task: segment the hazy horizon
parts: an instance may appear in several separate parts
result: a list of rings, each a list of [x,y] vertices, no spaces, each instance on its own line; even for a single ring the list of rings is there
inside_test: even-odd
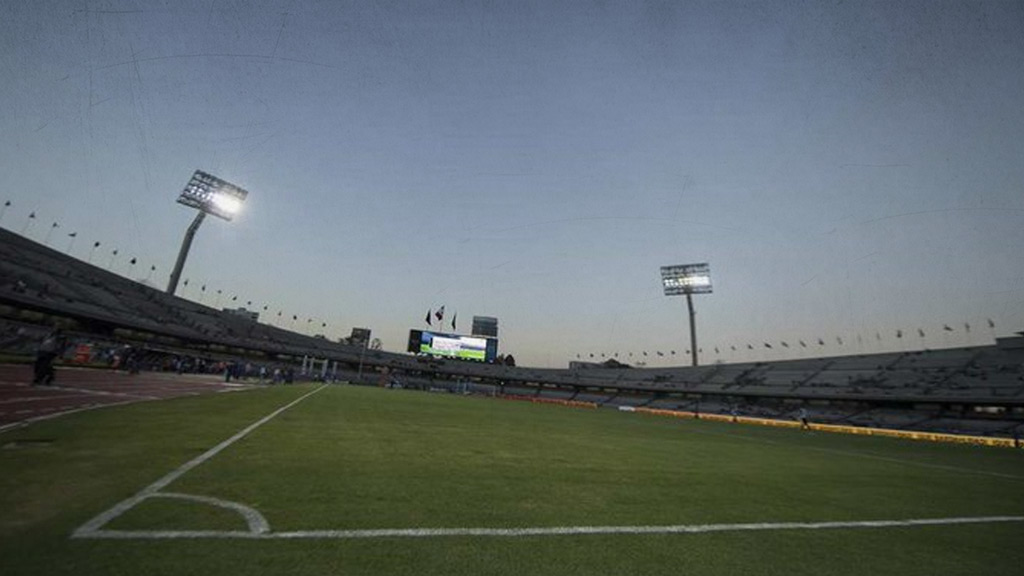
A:
[[[468,333],[473,315],[498,317],[502,353],[513,353],[521,364],[556,367],[590,355],[658,366],[689,363],[685,299],[662,296],[659,266],[709,261],[715,293],[695,297],[702,362],[772,359],[982,344],[1024,329],[1024,4],[1017,2],[609,2],[378,3],[213,2],[64,2],[0,4],[0,132],[0,203],[9,201],[0,225],[65,252],[75,231],[72,254],[95,264],[163,287],[193,211],[174,202],[195,169],[202,169],[250,190],[244,209],[231,224],[208,217],[197,236],[177,294],[210,305],[245,306],[302,331],[345,337],[354,326],[371,328],[387,350],[403,351],[409,328],[426,328],[423,315],[445,305],[444,329],[457,313],[459,332]]]

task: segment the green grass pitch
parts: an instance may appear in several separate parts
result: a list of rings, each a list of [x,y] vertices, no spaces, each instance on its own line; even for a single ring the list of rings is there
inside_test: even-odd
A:
[[[1024,515],[1024,451],[936,444],[674,419],[606,410],[585,410],[490,399],[333,385],[306,398],[174,481],[163,491],[219,498],[253,507],[265,517],[273,533],[373,529],[646,526],[887,520]],[[600,534],[282,539],[71,539],[74,529],[267,415],[315,388],[294,386],[145,403],[79,413],[0,434],[0,571],[4,574],[395,574],[554,574],[901,574],[1020,574],[1024,561],[1024,522],[866,528],[737,531],[679,534]],[[231,511],[191,501],[151,497],[114,519],[106,528],[125,531],[245,531],[244,518]]]

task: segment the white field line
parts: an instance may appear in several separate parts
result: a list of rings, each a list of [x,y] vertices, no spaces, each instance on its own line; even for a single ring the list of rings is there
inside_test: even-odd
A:
[[[215,456],[220,452],[285,411],[314,394],[324,389],[324,385],[279,408],[222,442],[159,479],[136,494],[121,502],[82,525],[72,534],[73,538],[87,537],[98,530],[111,521],[173,482],[188,472]]]
[[[119,406],[142,402],[164,400],[168,400],[175,397],[165,397],[134,395],[123,395],[132,399],[116,402],[95,404],[91,404],[54,413],[42,415],[2,425],[0,425],[0,433],[25,427],[36,422],[47,420],[89,410]],[[224,390],[220,392],[234,391],[236,392],[245,391],[245,389],[238,389],[236,390]],[[63,399],[67,397],[45,398],[49,400]],[[102,394],[90,393],[89,395],[94,397]],[[60,388],[64,390],[75,390],[68,388]]]
[[[44,396],[40,397],[18,398],[4,400],[0,400],[0,405],[24,403],[27,402],[33,402],[44,401],[48,402],[59,399],[63,400],[67,399],[88,397],[90,398],[96,395],[80,393],[78,394],[69,394],[58,396]]]
[[[129,400],[118,402],[99,404],[94,404],[50,414],[46,414],[2,425],[0,425],[0,433],[24,427],[34,423],[76,413],[95,409],[120,406],[149,400],[141,398],[134,400]]]
[[[244,517],[251,533],[265,533],[270,531],[269,524],[260,512],[253,508],[239,503],[206,496],[195,495],[182,493],[159,492],[150,495],[150,497],[154,497],[187,500],[229,509],[237,512]]]
[[[104,539],[345,539],[461,537],[521,537],[544,536],[681,534],[694,534],[726,532],[800,530],[900,528],[909,527],[1024,522],[1024,516],[990,516],[895,520],[813,522],[783,522],[646,526],[582,526],[503,528],[431,528],[409,529],[331,530],[320,530],[273,532],[235,531],[97,530],[74,535],[79,538]]]

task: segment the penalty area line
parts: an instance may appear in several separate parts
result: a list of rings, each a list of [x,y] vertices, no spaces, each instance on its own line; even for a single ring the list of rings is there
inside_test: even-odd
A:
[[[540,536],[690,534],[754,531],[903,528],[908,527],[961,525],[1024,522],[1024,516],[986,516],[890,520],[804,522],[780,522],[646,526],[582,526],[503,528],[432,528],[408,529],[327,530],[289,531],[276,532],[230,531],[126,530],[97,530],[79,535],[80,538],[101,539],[279,539],[287,540],[310,539],[434,538],[439,537],[535,537]]]

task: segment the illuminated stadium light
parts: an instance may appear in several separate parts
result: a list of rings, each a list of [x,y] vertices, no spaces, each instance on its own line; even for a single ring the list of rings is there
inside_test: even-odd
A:
[[[661,268],[662,281],[665,295],[669,296],[676,295],[706,293],[712,293],[712,286],[709,265],[705,263],[687,265],[667,266]]]
[[[710,274],[710,268],[708,263],[691,264],[661,267],[662,284],[666,296],[686,295],[688,307],[691,339],[691,353],[693,367],[698,365],[698,349],[696,334],[695,311],[692,299],[692,294],[706,294],[712,292],[712,284]]]
[[[246,190],[200,170],[196,170],[188,183],[177,200],[180,203],[218,217],[228,221],[240,210],[248,194]]]
[[[186,232],[173,270],[168,283],[167,294],[174,294],[186,259],[195,234],[207,214],[229,221],[240,211],[248,194],[246,190],[200,170],[196,170],[176,202],[197,209],[198,213]]]

